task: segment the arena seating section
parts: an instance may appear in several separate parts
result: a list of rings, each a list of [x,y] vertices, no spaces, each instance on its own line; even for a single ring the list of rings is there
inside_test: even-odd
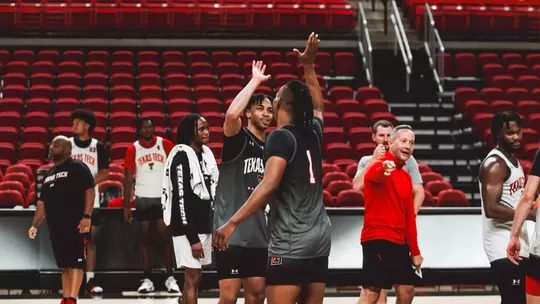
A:
[[[461,39],[484,39],[508,37],[513,36],[524,38],[529,37],[533,39],[538,36],[540,27],[540,1],[536,0],[523,1],[515,0],[511,1],[489,0],[482,1],[468,0],[430,0],[429,4],[438,30],[445,38],[455,36]],[[403,7],[412,25],[416,27],[417,31],[422,34],[424,30],[424,20],[425,0],[404,0]]]
[[[221,154],[223,114],[243,85],[249,80],[252,60],[261,58],[268,66],[273,79],[257,91],[274,96],[278,89],[290,79],[303,79],[303,71],[293,52],[265,51],[261,52],[243,51],[238,52],[193,50],[189,51],[128,51],[38,50],[1,50],[0,55],[3,76],[2,97],[0,101],[0,164],[4,177],[0,189],[10,189],[19,181],[22,185],[14,186],[16,191],[0,191],[0,204],[8,206],[19,205],[28,206],[33,203],[33,173],[46,159],[48,142],[56,135],[71,136],[70,112],[78,107],[93,110],[99,121],[93,135],[109,147],[112,166],[110,181],[99,187],[103,188],[111,183],[121,186],[123,179],[122,161],[127,148],[136,138],[135,123],[137,116],[149,116],[154,119],[158,135],[174,139],[179,120],[185,115],[194,111],[202,113],[211,123],[211,147],[218,158]],[[328,164],[324,164],[325,205],[330,206],[360,206],[363,201],[362,194],[351,189],[359,157],[371,154],[375,146],[372,142],[370,125],[377,120],[384,119],[397,123],[377,88],[364,87],[354,88],[342,85],[329,85],[323,76],[319,76],[326,104],[324,139],[324,149]],[[440,174],[432,172],[428,166],[420,165],[426,185],[426,206],[441,204],[468,205],[463,193],[456,193]],[[317,61],[317,73],[332,77],[354,75],[357,64],[356,54],[347,52],[320,52]]]
[[[481,53],[477,55],[470,53],[458,53],[451,55],[445,54],[445,66],[454,67],[448,71],[455,76],[480,76],[482,80],[482,88],[468,87],[460,87],[455,90],[455,103],[458,109],[464,113],[466,118],[474,127],[479,137],[486,142],[489,149],[494,147],[490,129],[491,119],[494,114],[507,110],[515,111],[521,116],[523,123],[523,132],[522,151],[518,154],[527,175],[529,171],[534,156],[539,147],[540,136],[538,132],[540,125],[540,53],[533,54],[505,53],[500,55],[493,53]]]
[[[120,30],[169,30],[180,31],[203,30],[232,30],[295,31],[306,28],[310,30],[339,31],[354,29],[356,21],[356,10],[345,0],[69,0],[65,1],[55,0],[18,0],[14,1],[0,0],[0,29],[16,29],[79,30],[83,29],[100,31],[113,29]]]

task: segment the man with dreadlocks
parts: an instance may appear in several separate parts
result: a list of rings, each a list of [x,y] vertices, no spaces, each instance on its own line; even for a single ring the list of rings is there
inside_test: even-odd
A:
[[[488,259],[491,265],[491,269],[500,293],[503,304],[511,303],[516,304],[526,303],[525,289],[526,269],[523,264],[515,265],[507,258],[506,248],[511,236],[512,222],[516,208],[524,190],[525,182],[524,172],[515,154],[521,148],[522,133],[521,120],[518,114],[504,111],[494,116],[492,120],[491,134],[494,142],[497,146],[488,154],[480,166],[479,175],[479,184],[482,206],[483,246]],[[520,238],[521,249],[518,255],[529,258],[529,242],[527,229],[524,227],[515,235]],[[528,219],[535,220],[536,210],[529,210]]]
[[[317,34],[312,33],[308,39],[304,53],[294,49],[301,64],[303,64],[307,85],[298,81],[291,81],[281,88],[273,102],[278,128],[269,135],[264,152],[266,163],[264,178],[245,203],[226,224],[216,231],[214,238],[215,246],[220,250],[226,249],[228,240],[239,224],[270,202],[271,206],[269,222],[270,237],[266,279],[268,304],[323,303],[328,269],[328,258],[331,246],[330,223],[323,204],[322,167],[322,157],[321,148],[323,129],[323,99],[314,68],[314,62],[320,41]]]
[[[252,68],[252,78],[246,86],[236,97],[227,111],[223,128],[224,132],[224,141],[222,157],[221,177],[218,182],[214,207],[214,230],[225,224],[246,201],[260,181],[264,173],[263,153],[266,130],[272,121],[273,117],[272,103],[270,97],[262,94],[253,94],[261,83],[270,79],[270,75],[264,75],[266,66],[260,61],[254,62]],[[220,291],[220,304],[236,303],[243,282],[246,303],[251,304],[263,303],[265,298],[264,290],[265,286],[266,264],[268,253],[268,236],[264,209],[260,209],[241,224],[229,240],[230,247],[224,251],[218,251],[215,255]],[[242,111],[247,120],[247,128],[242,128],[241,116]]]
[[[163,181],[161,202],[163,207],[163,217],[165,224],[171,227],[177,267],[185,269],[185,275],[182,304],[197,304],[198,294],[198,288],[201,277],[201,267],[211,263],[212,203],[214,199],[219,172],[213,153],[206,145],[209,139],[209,125],[205,118],[193,112],[182,119],[177,130],[177,144],[172,150],[166,162]]]

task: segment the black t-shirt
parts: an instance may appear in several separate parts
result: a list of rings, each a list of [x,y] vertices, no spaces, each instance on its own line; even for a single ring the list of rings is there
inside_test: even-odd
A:
[[[180,152],[175,155],[171,165],[171,181],[173,188],[172,194],[171,225],[171,230],[174,236],[186,235],[191,245],[200,242],[198,234],[208,234],[212,233],[212,215],[211,200],[201,200],[193,191],[190,184],[191,175],[191,171],[188,158],[186,152]],[[210,189],[210,176],[204,176],[207,189]],[[203,161],[201,152],[197,154],[200,163]]]
[[[533,164],[531,169],[530,174],[536,176],[540,176],[540,149],[538,150],[537,150]]]
[[[44,203],[46,219],[50,230],[62,230],[71,231],[70,229],[75,229],[84,214],[86,190],[94,188],[94,179],[89,169],[83,162],[71,158],[58,165],[51,167],[44,176],[40,198]]]
[[[107,169],[109,168],[109,156],[107,150],[102,142],[98,141],[97,140],[96,148],[97,152],[98,166],[98,170]],[[89,147],[91,143],[92,139],[93,138],[91,138],[87,140],[80,140],[76,137],[74,137],[74,142],[77,147],[84,149]]]
[[[249,135],[258,145],[264,147],[265,143],[258,138],[246,128],[242,128],[236,135],[229,137],[224,135],[223,142],[222,163],[228,162],[234,160],[241,153],[244,146]]]

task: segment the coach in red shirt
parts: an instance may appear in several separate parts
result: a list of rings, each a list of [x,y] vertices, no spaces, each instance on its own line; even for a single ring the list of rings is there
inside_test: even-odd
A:
[[[361,240],[363,251],[363,270],[365,281],[364,287],[367,291],[366,303],[377,303],[381,289],[390,289],[394,286],[398,299],[397,303],[413,303],[415,274],[413,264],[418,271],[423,260],[418,247],[416,220],[414,206],[411,176],[402,168],[413,153],[415,136],[411,127],[406,125],[394,127],[389,142],[390,146],[389,151],[379,160],[374,163],[367,169],[364,179],[365,214]]]

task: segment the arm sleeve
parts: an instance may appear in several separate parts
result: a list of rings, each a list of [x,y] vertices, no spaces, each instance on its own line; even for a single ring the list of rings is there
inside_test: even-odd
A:
[[[318,117],[314,117],[312,122],[312,126],[317,135],[319,139],[319,142],[322,146],[323,139],[323,135],[324,125],[323,121],[319,118]]]
[[[88,167],[82,163],[80,163],[79,165],[78,163],[77,176],[77,184],[81,185],[81,187],[85,190],[95,187],[94,178]]]
[[[365,170],[368,163],[369,163],[370,158],[369,156],[365,156],[361,158],[358,164],[357,173],[355,174],[359,174]]]
[[[418,245],[417,234],[417,230],[416,215],[414,207],[414,201],[412,192],[411,188],[411,192],[406,202],[406,207],[405,211],[406,219],[406,239],[410,249],[412,256],[416,256],[420,254],[420,250]]]
[[[227,162],[232,160],[236,158],[242,152],[242,148],[244,147],[246,139],[246,133],[243,129],[239,129],[241,130],[235,135],[230,137],[224,135],[223,140],[223,144],[222,157],[221,155],[222,162]]]
[[[532,166],[530,173],[530,175],[539,176],[540,176],[540,148],[536,153],[533,165]]]
[[[135,169],[135,147],[136,146],[132,145],[127,148],[126,153],[124,161],[124,168],[127,169]]]
[[[384,169],[383,164],[381,160],[379,160],[374,163],[368,168],[364,178],[364,183],[371,182],[377,183],[381,183],[384,179],[386,177],[384,174]]]
[[[294,156],[296,148],[296,143],[294,138],[292,134],[288,131],[284,129],[277,129],[272,132],[269,136],[266,142],[265,147],[264,156],[265,154],[265,160],[268,160],[270,157],[275,156],[280,157],[284,159],[288,162],[290,162]]]
[[[98,170],[107,169],[109,168],[109,156],[104,144],[98,141],[97,145],[98,163]]]
[[[35,186],[35,190],[36,200],[43,200],[42,195],[42,189],[44,180],[47,175],[48,175],[49,169],[45,170],[41,169],[42,170],[37,170],[36,177]]]
[[[410,176],[412,181],[412,185],[420,184],[424,183],[423,182],[419,169],[416,159],[412,156],[411,156],[409,160],[407,162],[407,172],[408,172]]]
[[[173,188],[173,199],[178,199],[172,203],[178,205],[183,225],[187,227],[186,236],[191,246],[200,242],[196,228],[194,215],[192,211],[193,209],[190,204],[194,204],[194,197],[192,194],[190,183],[190,171],[189,162],[186,154],[182,152],[177,154],[171,165],[172,171],[171,176],[171,180]]]
[[[163,141],[163,145],[165,152],[167,156],[169,155],[174,146],[174,145],[170,140],[163,138],[162,141]]]

